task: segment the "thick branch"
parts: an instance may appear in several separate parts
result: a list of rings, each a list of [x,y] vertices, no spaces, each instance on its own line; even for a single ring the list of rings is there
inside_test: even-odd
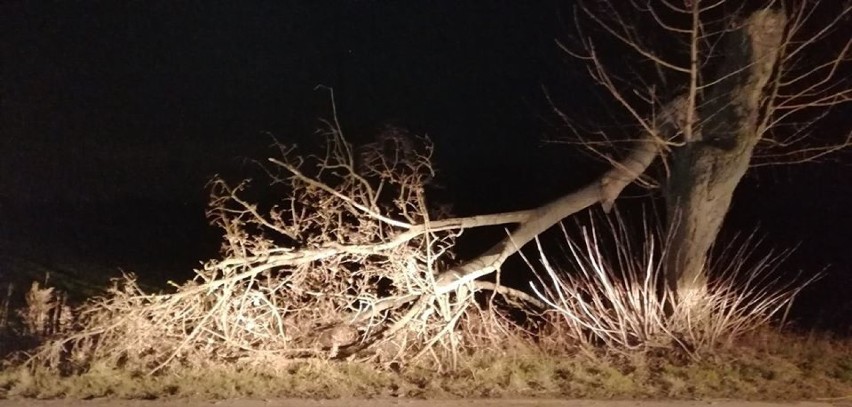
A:
[[[517,252],[521,247],[552,226],[566,217],[600,202],[605,208],[611,207],[612,203],[625,187],[638,178],[646,169],[658,154],[659,146],[655,137],[650,135],[639,141],[631,153],[597,180],[583,188],[529,212],[526,217],[510,235],[477,258],[462,265],[444,272],[437,281],[438,285],[437,290],[439,294],[451,291],[461,285],[497,271],[508,257]]]

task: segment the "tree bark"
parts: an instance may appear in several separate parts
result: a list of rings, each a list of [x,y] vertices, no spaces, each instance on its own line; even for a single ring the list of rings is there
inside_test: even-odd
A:
[[[665,262],[666,283],[682,299],[696,290],[704,290],[707,282],[706,267],[707,254],[716,239],[723,221],[729,209],[734,191],[749,166],[753,150],[760,137],[758,129],[764,90],[775,68],[782,43],[786,18],[782,11],[760,10],[751,15],[738,30],[730,32],[723,49],[725,57],[716,76],[705,82],[712,85],[703,90],[701,98],[704,102],[696,109],[700,123],[691,139],[672,151],[671,173],[664,192],[669,226],[669,244]]]

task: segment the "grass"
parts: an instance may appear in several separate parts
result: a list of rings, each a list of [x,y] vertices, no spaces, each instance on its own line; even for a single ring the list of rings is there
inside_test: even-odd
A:
[[[63,398],[84,399],[105,397],[137,399],[183,397],[206,399],[299,397],[303,398],[392,397],[409,398],[502,397],[526,397],[682,399],[807,400],[852,397],[852,341],[772,332],[755,334],[704,359],[694,360],[672,357],[671,353],[623,355],[601,353],[592,357],[566,352],[558,353],[524,345],[509,354],[484,350],[463,356],[455,370],[436,373],[434,366],[419,364],[407,366],[397,371],[383,369],[372,364],[341,361],[305,360],[265,366],[242,366],[238,364],[200,369],[177,369],[150,375],[95,364],[84,373],[66,376],[44,370],[9,366],[0,373],[0,398]]]

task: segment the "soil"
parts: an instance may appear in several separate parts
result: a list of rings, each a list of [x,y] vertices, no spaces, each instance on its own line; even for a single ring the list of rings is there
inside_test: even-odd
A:
[[[815,402],[779,403],[726,400],[710,401],[635,401],[555,400],[531,399],[460,399],[424,400],[389,399],[346,399],[324,400],[289,399],[263,400],[231,400],[205,401],[181,399],[151,400],[113,400],[109,399],[87,400],[33,400],[29,399],[11,400],[0,400],[0,407],[185,407],[402,407],[582,407],[852,407],[852,398],[845,398]]]

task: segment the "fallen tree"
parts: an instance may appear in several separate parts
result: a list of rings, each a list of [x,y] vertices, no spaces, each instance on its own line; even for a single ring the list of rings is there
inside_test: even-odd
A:
[[[245,180],[233,186],[219,178],[212,180],[209,219],[224,231],[222,258],[207,262],[192,281],[177,285],[174,294],[144,294],[131,275],[116,283],[105,297],[94,300],[81,311],[80,331],[47,344],[33,360],[56,369],[81,369],[95,361],[156,371],[177,364],[204,365],[215,354],[217,360],[256,360],[266,358],[343,357],[353,355],[387,361],[409,360],[434,351],[436,344],[454,354],[464,343],[457,330],[457,323],[476,308],[475,291],[489,290],[542,309],[544,303],[527,293],[477,278],[494,272],[519,246],[492,251],[472,262],[442,270],[439,265],[448,257],[455,239],[464,229],[516,223],[520,225],[507,240],[522,245],[563,218],[598,202],[612,203],[622,189],[644,171],[657,154],[657,143],[651,138],[593,184],[541,208],[500,214],[432,220],[424,191],[433,174],[431,163],[432,144],[426,139],[411,136],[381,137],[379,142],[356,149],[346,141],[335,114],[322,133],[325,143],[321,154],[298,154],[294,147],[278,144],[280,157],[270,158],[264,167],[270,180],[268,190],[282,188],[288,198],[267,207],[243,199],[251,181]]]
[[[709,73],[699,58],[689,58],[686,67],[671,63],[642,47],[630,25],[611,26],[588,7],[583,9],[591,21],[650,61],[687,79],[684,89],[661,101],[651,88],[642,98],[650,109],[639,109],[618,85],[590,41],[582,41],[591,74],[638,123],[628,151],[617,157],[602,155],[613,165],[593,182],[537,208],[507,213],[456,218],[433,218],[426,192],[434,173],[431,161],[433,147],[428,139],[399,132],[386,133],[374,143],[357,148],[348,143],[335,113],[324,124],[322,150],[312,154],[278,142],[278,155],[263,164],[269,183],[263,187],[267,194],[280,193],[283,198],[267,206],[248,199],[249,179],[233,185],[220,178],[212,180],[209,219],[224,231],[221,259],[208,261],[190,282],[175,285],[174,293],[151,294],[141,291],[131,276],[117,282],[107,295],[82,307],[77,332],[46,343],[30,363],[58,369],[84,369],[96,362],[155,372],[180,364],[200,366],[217,361],[256,363],[303,358],[356,358],[384,363],[409,362],[427,354],[439,362],[455,357],[471,338],[459,325],[477,318],[500,318],[480,313],[475,293],[484,290],[499,294],[523,310],[532,306],[567,311],[566,302],[541,291],[539,296],[480,279],[498,271],[508,257],[565,218],[599,203],[608,212],[626,186],[641,179],[660,156],[670,171],[666,185],[670,224],[664,271],[672,295],[662,297],[677,309],[685,291],[705,286],[706,257],[730,203],[734,188],[750,162],[754,147],[787,109],[799,109],[797,102],[821,92],[806,108],[840,103],[849,99],[849,89],[810,89],[783,100],[783,68],[795,26],[806,9],[803,5],[791,19],[781,10],[758,9],[739,22],[731,16],[715,25],[719,30],[702,29],[705,16],[725,1],[709,4],[696,0],[687,9],[661,4],[690,17],[690,29],[673,28],[657,16],[659,26],[689,39],[688,55],[707,51],[708,66],[719,67]],[[498,225],[515,225],[508,236],[478,257],[453,265],[452,248],[456,238],[466,229]],[[499,337],[503,322],[479,324],[479,336]],[[811,157],[848,145],[848,140],[816,151]],[[848,43],[835,62],[845,61]],[[708,311],[706,306],[696,303],[689,309]],[[582,145],[593,148],[598,145],[584,138]],[[835,71],[830,69],[824,81],[830,81]],[[712,51],[722,44],[722,53]]]

